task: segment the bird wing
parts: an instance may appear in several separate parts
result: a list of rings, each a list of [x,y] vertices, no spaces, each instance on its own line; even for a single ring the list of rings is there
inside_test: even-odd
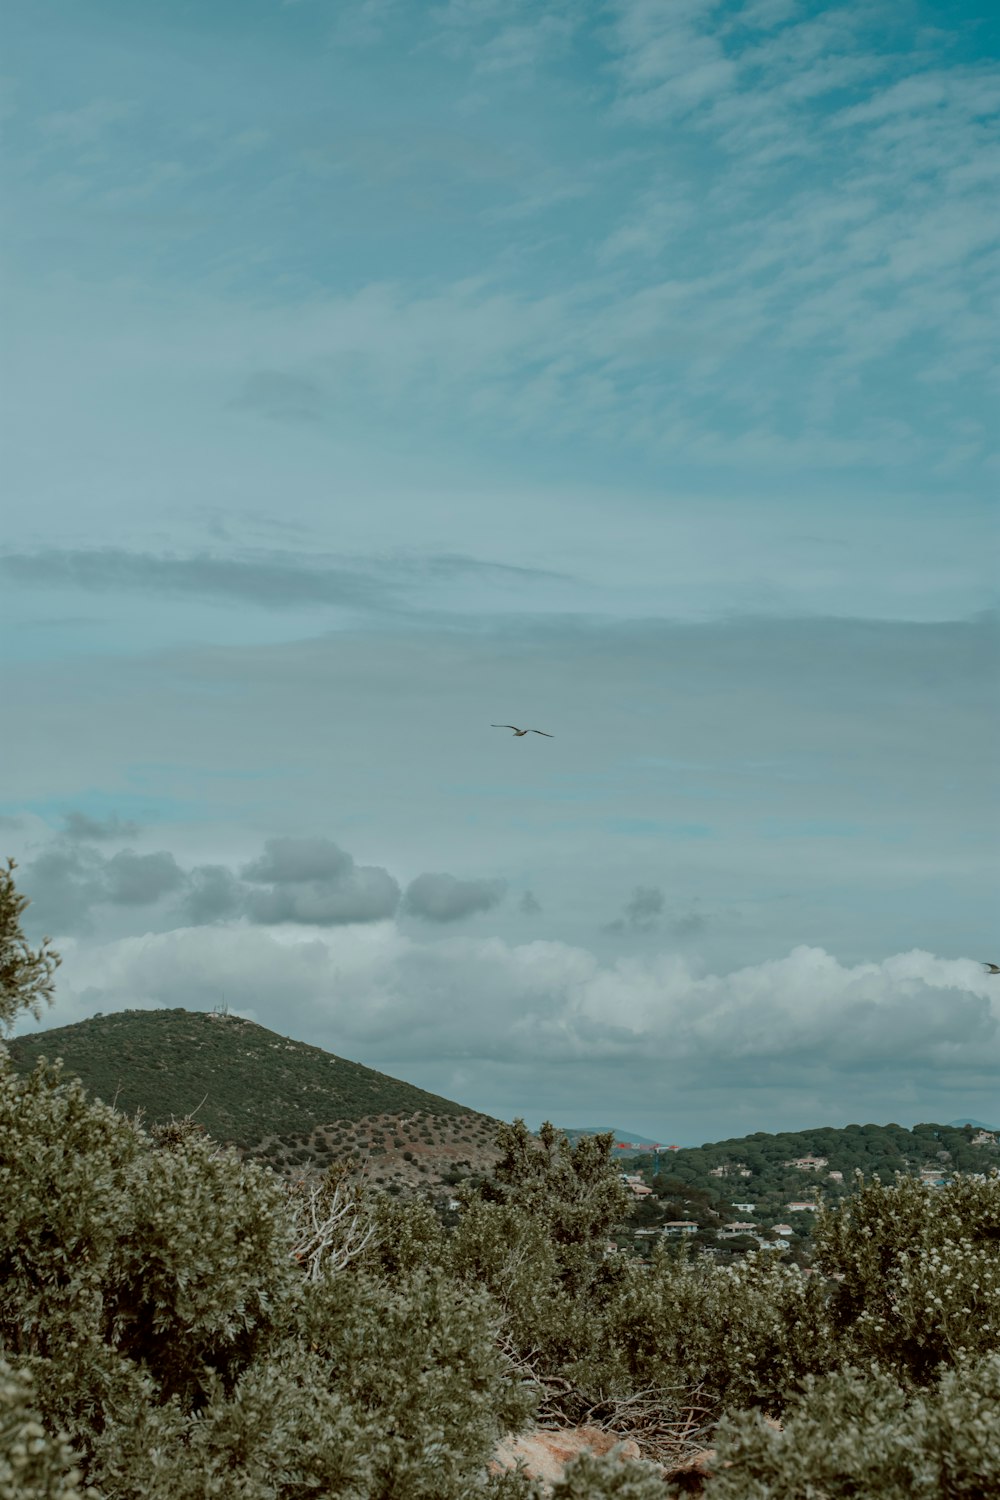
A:
[[[991,973],[1000,973],[1000,965],[984,961],[983,966]]]
[[[529,732],[533,732],[537,734],[543,735],[546,737],[554,737],[554,736],[545,732],[534,729]]]
[[[516,731],[518,727],[510,724],[491,724],[491,727],[506,727]]]

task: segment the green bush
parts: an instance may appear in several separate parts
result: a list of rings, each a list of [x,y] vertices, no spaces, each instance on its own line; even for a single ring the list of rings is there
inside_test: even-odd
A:
[[[873,1359],[915,1383],[927,1383],[939,1368],[969,1354],[986,1353],[1000,1342],[1000,1259],[996,1237],[1000,1230],[1000,1177],[995,1169],[983,1180],[965,1176],[937,1190],[901,1175],[892,1186],[858,1183],[857,1193],[835,1212],[820,1212],[816,1230],[816,1265],[841,1279],[832,1306],[833,1321],[847,1356],[861,1363]]]
[[[910,1397],[893,1376],[877,1369],[846,1368],[807,1382],[805,1391],[786,1411],[780,1433],[749,1412],[723,1419],[717,1435],[716,1472],[706,1489],[706,1500],[854,1500],[861,1495],[887,1500],[983,1500],[1000,1492],[1000,1354],[993,1353],[979,1360],[963,1360],[953,1369],[943,1370],[935,1386]]]
[[[836,1365],[835,1342],[822,1285],[769,1253],[751,1253],[723,1267],[704,1257],[675,1256],[661,1246],[655,1247],[648,1272],[633,1271],[608,1311],[608,1342],[619,1349],[634,1388],[700,1387],[702,1400],[718,1410],[727,1405],[760,1407],[777,1414],[808,1373],[821,1373]]]

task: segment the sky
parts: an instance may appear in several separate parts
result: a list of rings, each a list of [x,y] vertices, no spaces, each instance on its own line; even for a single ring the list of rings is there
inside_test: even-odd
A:
[[[31,939],[50,934],[64,959],[44,1028],[127,1007],[218,1006],[504,1119],[611,1126],[682,1146],[759,1131],[975,1117],[1000,1126],[1000,982],[980,962],[1000,959],[1000,658],[997,579],[1000,27],[992,6],[883,0],[443,0],[39,0],[4,17],[3,136],[0,854],[16,858]]]

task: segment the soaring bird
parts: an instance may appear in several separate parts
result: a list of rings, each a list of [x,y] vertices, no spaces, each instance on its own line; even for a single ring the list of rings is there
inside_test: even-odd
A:
[[[491,724],[491,727],[503,727],[512,729],[514,733],[515,737],[521,737],[529,733],[534,733],[548,737],[555,737],[547,732],[534,729],[521,729],[515,726],[508,724]]]
[[[1000,974],[1000,965],[993,963],[984,961],[983,966],[990,974]]]

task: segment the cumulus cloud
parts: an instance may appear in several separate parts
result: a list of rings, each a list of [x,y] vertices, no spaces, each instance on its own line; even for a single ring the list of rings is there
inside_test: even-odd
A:
[[[215,922],[238,916],[243,908],[244,891],[240,882],[228,867],[221,865],[200,865],[189,871],[187,888],[183,897],[183,911],[187,922],[196,925]]]
[[[24,870],[23,887],[31,902],[28,914],[30,928],[60,933],[91,932],[100,909],[148,908],[160,902],[159,925],[215,923],[245,917],[257,925],[292,923],[326,926],[379,921],[394,916],[400,901],[399,883],[383,868],[358,866],[352,857],[327,838],[274,838],[266,841],[262,854],[242,867],[242,880],[225,865],[205,864],[184,871],[169,850],[140,853],[127,848],[107,857],[87,844],[66,838],[43,850]]]
[[[483,879],[473,880],[460,880],[448,873],[428,873],[417,876],[407,888],[404,904],[406,912],[428,921],[443,923],[454,921],[473,914],[489,910],[498,904],[503,897],[506,887],[504,881]]]
[[[139,831],[139,826],[135,821],[122,819],[116,812],[103,819],[95,818],[77,810],[70,810],[64,817],[64,831],[67,838],[74,841],[97,841],[118,840],[135,837]]]
[[[276,885],[267,890],[248,892],[244,908],[251,921],[262,925],[298,923],[322,926],[374,922],[390,918],[396,913],[400,897],[399,885],[386,870],[376,867],[356,867],[343,876],[331,881],[305,881],[290,885]]]
[[[89,930],[94,909],[102,906],[125,907],[149,906],[183,887],[187,878],[170,852],[164,850],[142,855],[127,849],[107,858],[84,843],[61,842],[42,851],[26,865],[21,883],[31,903],[28,912],[31,926],[58,933]]]
[[[349,872],[353,865],[352,857],[325,837],[309,838],[280,837],[266,840],[263,854],[243,867],[241,873],[244,880],[280,884],[308,881],[336,881]]]
[[[327,838],[275,838],[267,841],[262,855],[242,868],[244,880],[269,885],[270,889],[247,891],[244,908],[251,921],[262,925],[296,923],[324,926],[378,921],[393,917],[400,902],[400,887],[394,878],[382,867],[357,867],[352,857]]]
[[[57,847],[47,848],[26,864],[18,884],[30,901],[25,920],[28,929],[37,929],[56,934],[84,930],[88,928],[92,908],[104,899],[103,869],[105,861],[97,851],[84,847]]]
[[[172,854],[165,850],[143,855],[126,850],[115,854],[105,865],[104,874],[105,899],[113,904],[128,905],[148,905],[183,885],[185,877]]]

